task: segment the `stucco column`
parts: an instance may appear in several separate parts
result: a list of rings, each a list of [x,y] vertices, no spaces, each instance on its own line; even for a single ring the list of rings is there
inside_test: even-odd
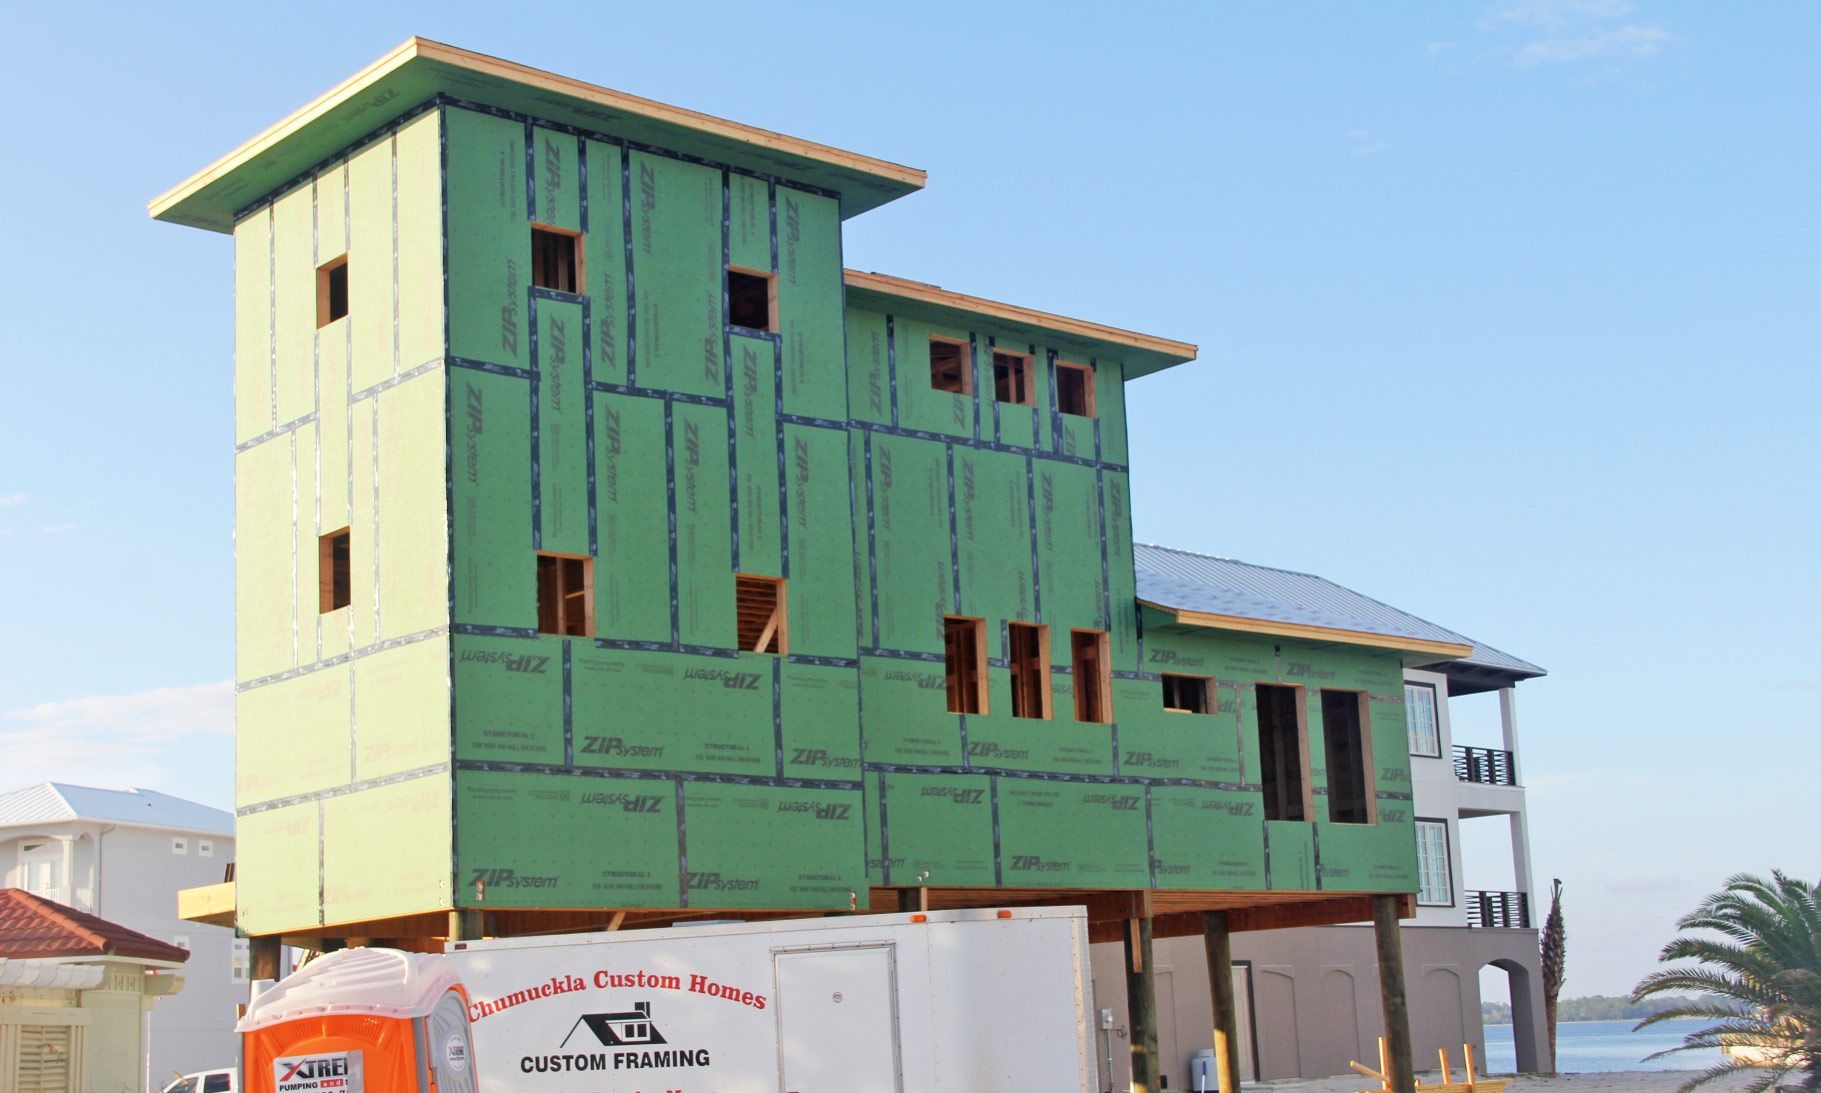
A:
[[[1510,755],[1513,780],[1516,785],[1524,785],[1520,769],[1519,746],[1515,705],[1515,687],[1508,686],[1498,690],[1502,739],[1503,747]]]

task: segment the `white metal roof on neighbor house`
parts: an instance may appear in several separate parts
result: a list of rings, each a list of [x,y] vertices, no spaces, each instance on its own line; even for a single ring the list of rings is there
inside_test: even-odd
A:
[[[0,827],[80,820],[133,824],[149,827],[233,836],[235,820],[229,812],[148,789],[114,790],[47,782],[0,794]]]
[[[1471,646],[1470,656],[1432,665],[1457,683],[1453,693],[1469,693],[1544,675],[1540,667],[1317,576],[1159,546],[1139,544],[1134,547],[1139,599],[1179,610]]]

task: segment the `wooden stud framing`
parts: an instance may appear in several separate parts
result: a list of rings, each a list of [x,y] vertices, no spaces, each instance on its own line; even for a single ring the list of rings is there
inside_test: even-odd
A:
[[[1095,374],[1092,368],[1087,365],[1057,360],[1056,364],[1058,411],[1089,418],[1096,417]],[[1072,399],[1066,396],[1069,383],[1078,383],[1080,387],[1080,396],[1078,408],[1071,408]]]
[[[319,537],[318,565],[319,587],[319,613],[325,614],[349,606],[351,602],[351,533],[347,526]]]
[[[347,315],[350,305],[348,273],[349,256],[345,253],[318,267],[316,279],[317,309],[317,327],[321,328]]]
[[[787,582],[782,578],[741,573],[736,575],[736,610],[739,648],[745,651],[788,655],[788,627]]]
[[[987,684],[987,666],[985,620],[972,617],[944,616],[944,635],[948,708],[951,713],[987,714],[989,710],[989,688]]]
[[[1306,691],[1303,687],[1271,681],[1260,681],[1255,687],[1272,687],[1293,691],[1294,697],[1295,734],[1294,748],[1299,765],[1298,780],[1300,815],[1274,817],[1267,815],[1267,819],[1311,821],[1315,818],[1313,807],[1313,793],[1307,715]],[[1266,751],[1263,724],[1258,728],[1261,764]]]
[[[534,286],[580,295],[586,293],[585,264],[585,240],[582,233],[548,224],[533,221],[530,226],[532,247],[532,277]],[[569,269],[569,283],[565,285],[561,276],[546,278],[540,276],[542,263],[539,251],[540,235],[557,237],[570,240]]]
[[[1036,373],[1034,359],[1031,354],[994,348],[992,352],[995,397],[999,402],[1017,405],[1035,406]],[[1002,366],[1007,374],[1001,378]]]
[[[1071,651],[1074,676],[1075,715],[1078,722],[1109,723],[1113,720],[1109,635],[1105,630],[1076,629],[1071,631]]]
[[[593,589],[593,559],[589,556],[541,552],[537,556],[538,629],[542,632],[570,636],[587,636],[595,633],[595,617]],[[570,608],[578,599],[581,605],[579,620]]]
[[[1217,692],[1214,677],[1202,675],[1179,673],[1160,673],[1160,682],[1163,692],[1163,709],[1167,713],[1212,715],[1218,712]],[[1201,709],[1195,710],[1169,704],[1169,683],[1172,680],[1197,683],[1201,691]]]
[[[729,304],[729,321],[732,325],[769,332],[780,331],[778,286],[776,275],[768,271],[729,264],[726,269]],[[764,326],[759,326],[740,322],[735,309],[736,287],[735,276],[760,279],[765,282],[766,300],[766,316]]]
[[[1324,715],[1324,745],[1327,752],[1325,768],[1330,776],[1329,794],[1330,822],[1376,824],[1378,820],[1374,758],[1368,699],[1366,693],[1323,688],[1322,692],[1324,707],[1330,694],[1350,696],[1356,705],[1361,783],[1366,818],[1358,821],[1338,821],[1331,815],[1335,802],[1332,781],[1336,767],[1332,755],[1333,737],[1329,731],[1327,720]]]
[[[1048,720],[1053,716],[1050,671],[1051,657],[1048,625],[1010,621],[1008,625],[1008,660],[1011,673],[1012,716]],[[1035,648],[1019,648],[1027,643]]]
[[[975,369],[971,344],[966,340],[933,334],[929,336],[930,380],[932,389],[964,396],[972,396],[975,386]]]

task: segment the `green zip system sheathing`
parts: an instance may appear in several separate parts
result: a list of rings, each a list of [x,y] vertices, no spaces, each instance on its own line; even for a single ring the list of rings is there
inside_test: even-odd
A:
[[[441,448],[445,447],[440,117],[428,112],[352,150],[245,216],[236,224],[237,810],[247,848],[236,868],[242,926],[252,932],[378,918],[449,905],[448,830],[450,819],[448,542],[445,534]],[[320,613],[318,537],[342,528],[350,532],[349,604]],[[348,316],[318,327],[316,269],[347,257]]]
[[[244,211],[236,223],[240,924],[248,933],[298,933],[451,909],[849,909],[873,886],[1408,893],[1416,882],[1398,652],[1191,628],[1135,603],[1122,382],[1159,366],[1100,341],[869,289],[844,291],[837,196],[504,110],[437,101]],[[1263,818],[1255,684],[1306,686],[1314,822]],[[1320,687],[1367,695],[1376,823],[1327,823]],[[541,552],[592,559],[593,631],[583,637],[538,632],[536,556]],[[986,620],[988,712],[946,711],[943,616]],[[738,650],[734,575],[781,577],[788,592],[788,655]],[[1011,717],[1009,622],[1049,626],[1054,719]],[[1109,632],[1112,722],[1076,722],[1070,630]],[[534,285],[533,225],[579,234],[576,293]],[[723,278],[732,264],[775,279],[775,329],[734,325]],[[352,546],[350,605],[318,613],[317,537],[347,526]],[[1213,677],[1213,712],[1187,715],[1163,709],[1159,670]],[[993,349],[1029,355],[1035,381],[1028,405],[994,398]],[[970,394],[931,386],[931,338],[971,347]],[[317,326],[315,271],[347,255],[348,316]],[[1058,364],[1092,371],[1095,417],[1059,411]]]

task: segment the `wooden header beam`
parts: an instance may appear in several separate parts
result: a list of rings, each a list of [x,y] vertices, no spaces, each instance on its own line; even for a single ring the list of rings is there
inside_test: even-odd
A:
[[[1180,625],[1335,643],[1365,646],[1422,653],[1444,659],[1464,658],[1473,654],[1473,646],[1463,644],[1274,620],[1267,620],[1181,609],[1140,598],[1139,603],[1170,616]]]

